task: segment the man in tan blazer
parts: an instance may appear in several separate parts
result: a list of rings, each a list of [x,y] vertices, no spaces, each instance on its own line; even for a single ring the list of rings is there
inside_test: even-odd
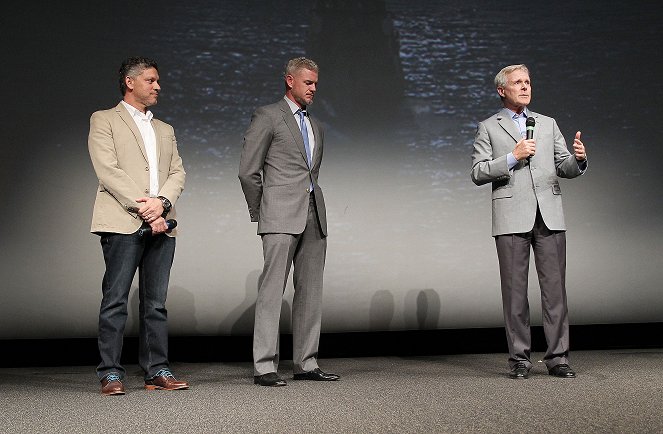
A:
[[[295,380],[334,381],[339,379],[338,375],[322,372],[317,363],[318,346],[321,324],[323,272],[326,254],[327,223],[323,192],[317,181],[323,154],[324,138],[321,126],[306,111],[313,100],[318,80],[318,65],[307,57],[289,60],[284,74],[285,96],[280,101],[257,109],[245,134],[239,170],[239,177],[248,207],[251,221],[258,223],[258,233],[263,240],[264,266],[260,281],[256,305],[253,348],[254,366],[254,383],[264,386],[285,386],[286,382],[277,373],[279,358],[279,323],[282,298],[291,265],[294,265],[293,280],[295,291],[293,303],[293,367]]]
[[[123,99],[115,108],[95,112],[91,117],[88,143],[89,153],[99,182],[93,213],[91,231],[100,237],[106,268],[102,283],[102,300],[100,309],[98,342],[101,359],[97,372],[101,385],[101,393],[107,395],[121,395],[125,393],[122,381],[125,371],[120,362],[130,286],[137,269],[139,273],[140,324],[139,329],[139,363],[145,374],[145,389],[173,390],[189,388],[186,382],[176,380],[169,369],[166,299],[169,277],[175,249],[175,231],[167,224],[175,218],[174,206],[184,187],[185,175],[172,126],[153,118],[148,108],[156,104],[160,90],[157,64],[152,60],[140,57],[125,59],[119,71],[119,81]]]
[[[533,250],[542,295],[543,325],[548,347],[543,359],[550,375],[571,379],[576,375],[569,365],[569,328],[565,281],[566,257],[565,221],[562,206],[562,193],[558,178],[574,178],[585,172],[587,165],[585,148],[577,131],[573,145],[573,155],[567,150],[566,143],[554,119],[531,111],[527,108],[531,99],[531,85],[528,68],[524,65],[512,65],[502,69],[495,78],[495,86],[504,106],[498,113],[479,123],[473,147],[471,178],[478,185],[492,182],[492,234],[495,238],[499,264],[505,324],[509,353],[510,378],[518,379],[527,378],[532,365],[530,358],[531,344],[528,296],[528,276],[530,249]],[[527,137],[528,124],[534,128],[532,138]]]

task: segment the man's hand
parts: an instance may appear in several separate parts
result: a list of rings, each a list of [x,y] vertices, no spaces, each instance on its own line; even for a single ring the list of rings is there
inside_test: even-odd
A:
[[[138,215],[146,222],[151,224],[160,218],[165,226],[165,220],[161,216],[164,211],[163,205],[160,199],[155,197],[143,197],[135,200],[138,203],[144,203],[138,210]]]
[[[512,153],[516,160],[521,161],[529,157],[534,155],[536,151],[536,145],[534,139],[521,139],[516,145]]]
[[[165,233],[168,229],[168,227],[164,218],[160,216],[152,222],[151,221],[150,226],[152,230],[152,236],[157,235],[163,233]]]
[[[575,136],[573,146],[575,158],[579,161],[584,161],[587,157],[585,147],[583,143],[580,139],[581,135],[581,131],[578,131]]]

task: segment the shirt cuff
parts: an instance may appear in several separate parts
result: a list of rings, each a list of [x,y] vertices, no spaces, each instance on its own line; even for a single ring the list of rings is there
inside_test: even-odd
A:
[[[515,157],[512,152],[511,152],[507,154],[507,161],[508,169],[511,170],[514,168],[517,163],[518,165],[518,161]]]

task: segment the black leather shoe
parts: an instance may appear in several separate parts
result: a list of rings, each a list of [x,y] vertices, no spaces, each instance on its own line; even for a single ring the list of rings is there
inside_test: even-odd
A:
[[[549,369],[549,375],[550,375],[562,378],[576,378],[576,373],[572,370],[568,364],[557,364],[553,368]]]
[[[513,379],[527,379],[529,376],[529,369],[524,363],[518,362],[520,363],[516,363],[509,373],[509,377]]]
[[[254,376],[254,384],[258,384],[262,386],[276,387],[285,386],[287,385],[286,381],[284,380],[274,372],[269,373],[257,376]]]
[[[340,379],[340,376],[332,373],[327,373],[323,372],[319,367],[315,369],[307,372],[294,374],[293,379],[296,380],[324,381],[336,381]]]

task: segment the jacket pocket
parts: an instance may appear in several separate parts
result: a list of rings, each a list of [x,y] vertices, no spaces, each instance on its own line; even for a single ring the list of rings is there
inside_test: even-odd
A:
[[[495,199],[510,198],[513,196],[512,189],[510,188],[500,188],[492,191],[492,199],[495,200]]]

